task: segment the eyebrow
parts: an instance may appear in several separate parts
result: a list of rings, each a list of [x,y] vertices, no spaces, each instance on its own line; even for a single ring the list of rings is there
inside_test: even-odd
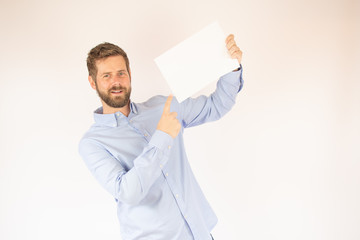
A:
[[[121,69],[121,70],[116,71],[117,73],[122,72],[126,72],[126,70],[125,69]],[[110,74],[113,72],[103,72],[105,73],[101,73],[101,75]]]

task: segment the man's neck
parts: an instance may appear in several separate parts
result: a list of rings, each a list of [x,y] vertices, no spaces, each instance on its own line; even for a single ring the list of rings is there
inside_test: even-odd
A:
[[[129,103],[125,106],[121,108],[114,108],[107,105],[106,103],[102,102],[103,108],[103,114],[111,114],[119,111],[127,117],[128,117],[128,116],[130,112],[130,100]]]

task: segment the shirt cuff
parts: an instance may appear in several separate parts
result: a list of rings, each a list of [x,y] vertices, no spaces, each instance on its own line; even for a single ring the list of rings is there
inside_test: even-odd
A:
[[[242,65],[240,63],[240,66],[236,69],[232,71],[235,72],[236,72],[242,69]]]
[[[244,83],[242,75],[243,71],[243,68],[241,64],[237,71],[233,71],[226,74],[221,77],[222,80],[227,83],[231,85],[235,88],[236,87],[237,94],[242,88]]]

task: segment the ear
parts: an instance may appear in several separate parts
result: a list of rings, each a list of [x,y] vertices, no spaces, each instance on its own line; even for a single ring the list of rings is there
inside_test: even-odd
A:
[[[92,77],[89,75],[88,78],[88,80],[91,86],[95,91],[96,89],[96,84]]]

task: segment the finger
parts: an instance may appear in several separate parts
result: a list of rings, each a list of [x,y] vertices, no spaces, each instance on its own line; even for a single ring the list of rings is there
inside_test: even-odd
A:
[[[225,41],[227,44],[230,40],[234,39],[234,35],[232,34],[228,35],[228,36]]]
[[[236,47],[236,43],[233,39],[229,41],[226,45],[227,49],[229,49],[233,46],[235,45]]]
[[[229,50],[229,52],[230,56],[241,54],[243,52],[238,48],[233,48]]]
[[[238,51],[234,53],[231,55],[232,60],[233,59],[237,58],[235,59],[241,59],[242,55],[242,52],[240,51]]]
[[[238,55],[234,55],[230,58],[235,59],[237,59],[239,62],[239,64],[242,58],[242,54],[236,54]]]
[[[173,97],[173,95],[169,95],[169,96],[166,101],[165,104],[164,109],[163,111],[167,113],[170,113],[170,108]]]
[[[239,52],[240,50],[240,48],[236,46],[232,46],[228,51],[229,51],[230,55],[232,55],[236,52]]]

